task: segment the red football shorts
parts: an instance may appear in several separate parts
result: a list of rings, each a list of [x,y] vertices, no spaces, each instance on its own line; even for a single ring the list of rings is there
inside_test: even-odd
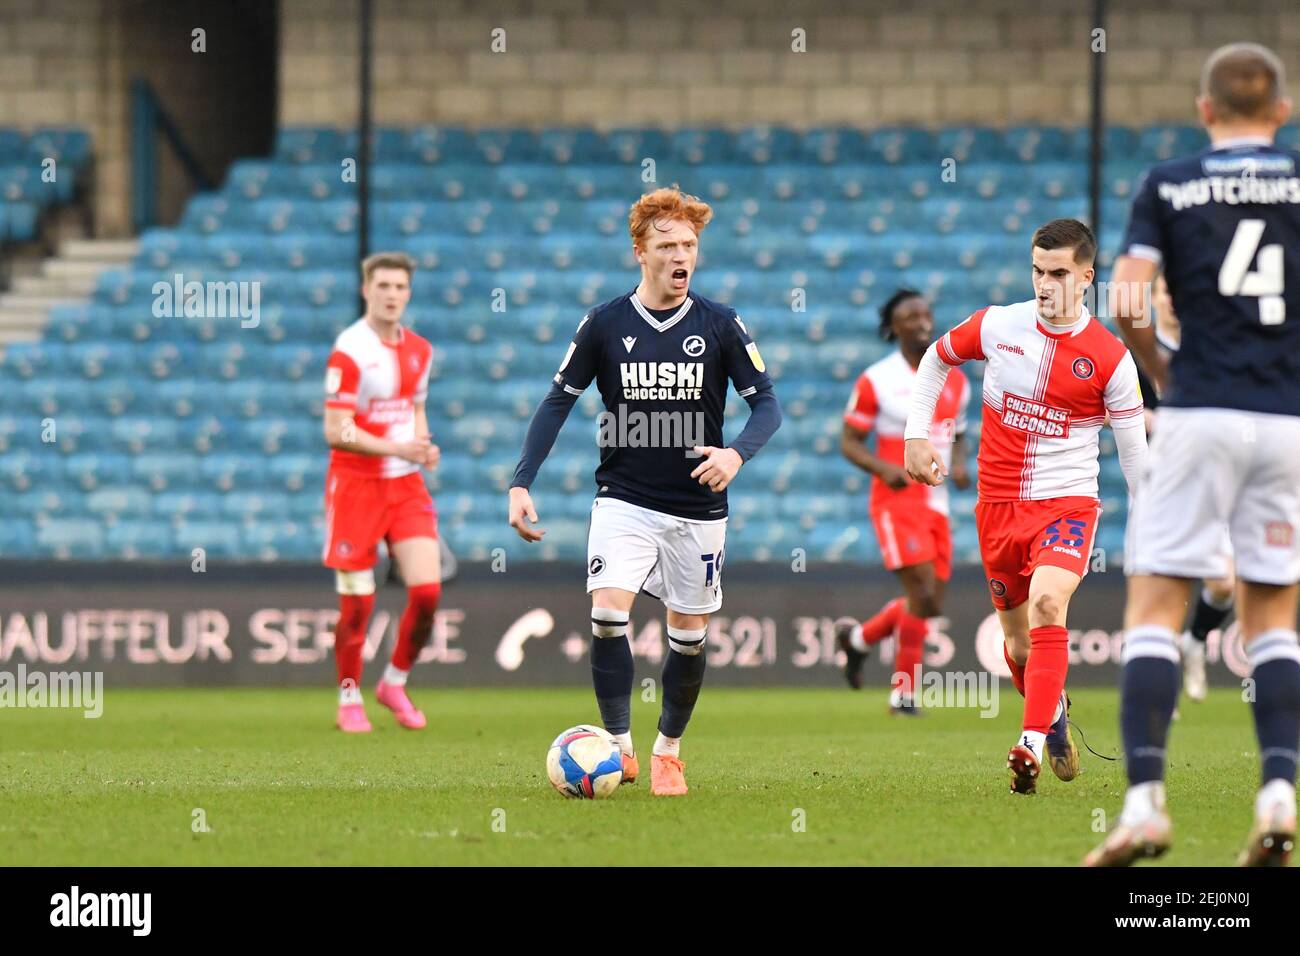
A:
[[[380,540],[386,540],[390,546],[397,541],[415,537],[437,537],[437,513],[421,474],[417,472],[394,478],[377,477],[332,470],[327,476],[325,498],[326,529],[323,562],[326,567],[347,571],[357,571],[372,568],[378,559],[377,547]]]
[[[947,516],[924,505],[901,504],[871,510],[871,516],[881,550],[884,566],[891,571],[904,567],[933,562],[937,579],[946,581],[950,578],[952,549],[950,531]]]
[[[1082,576],[1086,574],[1101,509],[1098,499],[1078,496],[1032,501],[997,502],[978,502],[975,511],[982,560],[993,604],[999,610],[1009,610],[1027,601],[1031,574],[1041,565],[1060,567]]]

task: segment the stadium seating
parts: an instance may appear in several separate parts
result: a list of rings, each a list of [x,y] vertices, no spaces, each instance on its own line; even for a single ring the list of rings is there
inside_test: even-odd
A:
[[[83,129],[56,127],[40,129],[28,134],[12,128],[0,127],[0,243],[31,240],[36,236],[41,214],[48,207],[71,200],[90,158],[89,137]]]
[[[786,410],[786,425],[739,479],[729,554],[778,559],[801,547],[811,560],[879,561],[865,507],[866,478],[838,455],[839,414],[859,371],[888,352],[876,333],[878,306],[901,283],[934,295],[939,326],[950,327],[976,308],[1028,296],[1028,236],[1046,218],[1087,214],[1086,131],[1023,126],[1011,128],[752,129],[384,129],[377,132],[371,248],[406,250],[420,262],[409,319],[436,347],[428,415],[443,461],[432,479],[445,537],[463,558],[575,559],[583,555],[594,464],[595,389],[584,395],[533,490],[549,533],[541,546],[526,547],[505,524],[505,495],[527,422],[585,308],[632,288],[636,279],[625,230],[627,205],[653,184],[678,183],[715,204],[695,288],[736,306],[760,344]],[[0,365],[7,401],[0,413],[0,484],[10,505],[0,544],[5,556],[181,557],[197,546],[229,558],[313,560],[319,552],[325,448],[320,435],[322,372],[333,338],[356,317],[356,185],[343,177],[344,161],[357,150],[352,132],[286,127],[271,158],[237,161],[219,192],[193,197],[178,228],[146,232],[132,269],[106,273],[89,303],[55,309],[44,342],[10,347]],[[1114,253],[1138,176],[1148,164],[1204,142],[1197,129],[1108,129],[1102,240],[1104,265]],[[223,314],[170,314],[172,283],[248,283],[260,296],[256,323]],[[1124,486],[1112,450],[1103,461],[1101,489],[1107,516],[1098,541],[1117,556],[1124,522]],[[974,560],[973,490],[953,495],[956,555]],[[728,406],[728,437],[739,429],[748,409],[733,393]],[[0,160],[35,145],[0,134]],[[643,157],[655,157],[654,181],[643,180]],[[956,159],[955,179],[942,175],[946,158]]]

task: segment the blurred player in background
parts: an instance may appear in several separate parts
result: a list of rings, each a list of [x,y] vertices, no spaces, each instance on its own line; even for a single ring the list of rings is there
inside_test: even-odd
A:
[[[871,645],[897,632],[895,672],[891,682],[890,709],[894,714],[919,715],[913,692],[919,679],[928,619],[942,614],[943,595],[951,573],[951,539],[946,486],[925,486],[912,481],[904,469],[904,432],[916,369],[932,339],[934,322],[930,304],[917,290],[899,289],[881,307],[880,335],[888,342],[897,342],[899,348],[861,373],[844,413],[840,448],[845,458],[873,476],[870,493],[870,512],[885,567],[896,573],[905,593],[867,620],[837,627],[836,640],[846,657],[845,674],[850,686],[857,690],[863,685],[862,669]],[[966,376],[955,368],[950,371],[937,403],[932,441],[950,469],[954,484],[961,489],[969,487],[964,436],[970,389]],[[874,454],[867,445],[867,437],[874,430],[877,436]]]
[[[425,407],[432,352],[431,343],[400,324],[411,295],[412,260],[402,253],[377,253],[362,262],[362,290],[367,313],[339,335],[327,364],[324,433],[331,452],[325,492],[326,532],[322,563],[335,570],[341,612],[335,632],[335,655],[340,691],[337,727],[349,733],[370,732],[359,686],[367,624],[373,609],[378,542],[385,540],[406,586],[409,598],[400,621],[397,646],[376,690],[376,699],[391,710],[402,727],[423,729],[426,717],[412,704],[405,687],[409,672],[430,635],[441,590],[437,515],[420,470],[436,468],[440,452],[431,442]]]
[[[1222,631],[1232,612],[1235,583],[1232,566],[1230,540],[1225,540],[1223,546],[1228,555],[1228,571],[1226,576],[1205,579],[1197,594],[1197,600],[1186,629],[1180,636],[1180,647],[1184,690],[1190,700],[1200,702],[1206,698],[1208,685],[1205,664],[1208,635],[1215,630]],[[1178,350],[1181,331],[1164,276],[1160,274],[1153,287],[1152,304],[1156,312],[1156,342],[1165,358]],[[1146,409],[1149,440],[1154,430],[1154,409],[1160,404],[1155,388],[1139,366],[1139,376]],[[1225,539],[1229,532],[1224,525]]]
[[[1071,597],[1087,570],[1101,509],[1098,497],[1098,433],[1109,415],[1130,496],[1143,469],[1147,445],[1135,363],[1123,344],[1089,313],[1082,299],[1093,279],[1096,242],[1090,229],[1076,220],[1058,219],[1039,227],[1032,239],[1032,272],[1035,300],[979,310],[928,348],[917,372],[905,435],[907,472],[916,480],[937,486],[948,470],[930,438],[935,409],[952,367],[971,360],[988,361],[983,388],[983,413],[976,514],[983,565],[1006,640],[1004,653],[1016,687],[1025,699],[1022,734],[1007,756],[1013,793],[1034,793],[1045,745],[1053,770],[1061,780],[1072,780],[1078,772],[1078,756],[1068,724],[1069,701],[1064,691],[1069,654],[1066,615]]]
[[[639,771],[630,731],[630,702],[635,666],[627,632],[633,602],[641,590],[662,600],[666,607],[669,649],[662,676],[662,712],[652,754],[651,790],[653,795],[676,796],[687,792],[679,745],[703,684],[708,616],[720,609],[728,488],[741,466],[758,452],[780,425],[781,412],[760,354],[735,310],[689,291],[699,249],[699,235],[712,216],[711,207],[694,197],[666,187],[645,195],[630,208],[629,229],[642,278],[634,290],[591,310],[581,321],[552,385],[531,421],[510,492],[509,523],[526,541],[539,541],[544,534],[528,490],[578,396],[595,379],[608,414],[614,421],[653,420],[699,424],[695,440],[643,441],[602,439],[589,534],[587,590],[592,596],[591,674],[604,728],[620,740],[624,755],[624,782],[633,782]],[[752,409],[738,438],[724,447],[722,426],[729,379]]]
[[[1194,156],[1166,161],[1152,168],[1139,189],[1113,280],[1117,293],[1114,310],[1128,341],[1161,395],[1151,458],[1130,516],[1126,546],[1127,598],[1120,716],[1130,785],[1118,823],[1084,864],[1121,866],[1168,849],[1171,833],[1163,781],[1169,724],[1178,693],[1178,635],[1195,580],[1226,577],[1230,566],[1222,529],[1226,523],[1240,588],[1236,614],[1251,666],[1253,708],[1262,768],[1254,824],[1240,862],[1246,865],[1285,865],[1294,843],[1297,747],[1300,742],[1300,650],[1296,635],[1297,587],[1300,573],[1300,302],[1300,154],[1273,146],[1274,135],[1290,114],[1282,64],[1270,50],[1255,44],[1235,44],[1215,50],[1205,65],[1196,109],[1212,145]],[[1179,346],[1170,359],[1160,354],[1142,293],[1162,267],[1181,327]]]

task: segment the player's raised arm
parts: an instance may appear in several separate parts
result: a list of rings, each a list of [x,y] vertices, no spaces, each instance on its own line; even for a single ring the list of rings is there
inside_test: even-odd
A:
[[[509,492],[508,522],[524,540],[531,542],[541,540],[545,533],[543,529],[530,527],[539,520],[529,490],[542,464],[548,455],[577,398],[595,377],[600,351],[600,343],[589,314],[582,319],[549,391],[537,408],[527,430],[522,451]]]
[[[913,479],[928,485],[939,485],[948,472],[941,457],[930,441],[930,434],[937,402],[946,382],[949,369],[970,360],[985,359],[982,343],[982,326],[985,310],[981,310],[942,336],[928,347],[917,370],[905,433],[905,468]]]

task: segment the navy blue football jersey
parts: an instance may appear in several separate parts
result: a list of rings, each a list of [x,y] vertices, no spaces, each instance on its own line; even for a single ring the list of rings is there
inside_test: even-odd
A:
[[[682,305],[671,313],[650,311],[631,292],[594,308],[582,320],[554,381],[572,394],[580,394],[594,379],[606,406],[598,421],[599,465],[595,473],[598,495],[618,498],[646,508],[684,518],[714,520],[727,516],[727,491],[714,492],[689,476],[702,459],[690,450],[695,445],[723,447],[723,420],[729,380],[743,398],[772,386],[761,355],[734,309],[690,292]]]
[[[1137,192],[1123,248],[1125,254],[1161,262],[1181,327],[1180,346],[1171,358],[1171,385],[1160,404],[1176,407],[1215,407],[1300,416],[1300,153],[1275,147],[1262,140],[1244,139],[1221,144],[1196,155],[1163,162],[1150,169]]]

